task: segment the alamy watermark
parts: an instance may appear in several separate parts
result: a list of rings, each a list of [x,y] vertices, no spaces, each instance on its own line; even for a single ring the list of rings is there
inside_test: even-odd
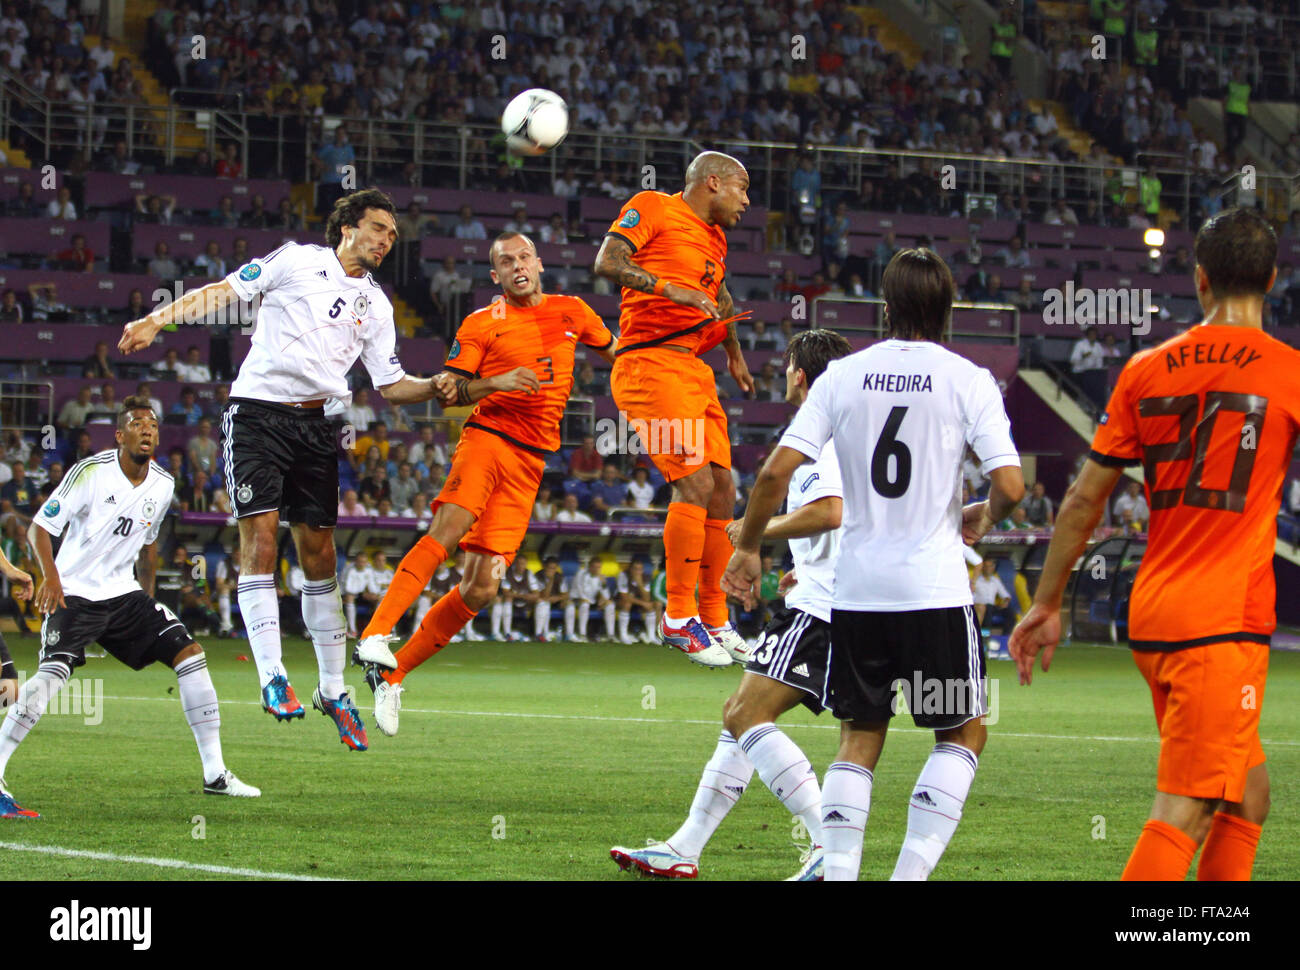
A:
[[[1043,320],[1048,325],[1085,327],[1107,325],[1131,326],[1133,335],[1144,336],[1151,331],[1151,317],[1159,311],[1154,302],[1151,290],[1134,288],[1101,288],[1076,287],[1071,281],[1066,283],[1064,289],[1050,288],[1044,291]]]
[[[706,423],[704,418],[677,418],[629,419],[625,411],[620,410],[617,418],[602,418],[595,423],[596,448],[602,455],[619,454],[637,455],[648,454],[682,454],[686,465],[698,465],[704,463]]]

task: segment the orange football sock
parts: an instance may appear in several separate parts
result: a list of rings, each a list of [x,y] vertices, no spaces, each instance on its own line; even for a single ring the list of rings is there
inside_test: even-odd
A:
[[[399,667],[394,671],[383,671],[382,676],[389,684],[399,684],[408,672],[416,668],[442,649],[476,614],[465,602],[457,585],[440,598],[424,617],[419,627],[408,642],[394,653]]]
[[[1125,881],[1184,881],[1198,844],[1189,836],[1176,827],[1155,819],[1148,819],[1121,877]]]
[[[1197,872],[1197,879],[1203,881],[1249,881],[1262,829],[1259,825],[1220,811],[1214,817],[1212,826],[1203,846]]]
[[[664,538],[667,600],[666,615],[675,619],[683,619],[697,615],[696,587],[704,552],[707,514],[704,508],[683,502],[674,502],[669,505],[664,528]]]
[[[447,553],[443,546],[429,535],[425,535],[418,542],[402,559],[387,590],[362,634],[362,639],[372,635],[388,635],[414,602],[447,557]]]
[[[705,518],[705,539],[698,580],[699,591],[698,595],[700,616],[705,624],[714,628],[722,626],[729,621],[726,597],[720,586],[720,581],[733,552],[733,547],[725,531],[731,520]]]

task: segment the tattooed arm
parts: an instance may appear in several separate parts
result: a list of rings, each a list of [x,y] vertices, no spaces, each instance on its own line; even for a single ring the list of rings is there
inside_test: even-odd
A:
[[[632,260],[633,250],[627,241],[614,235],[606,235],[593,266],[593,273],[607,278],[625,288],[660,295],[680,305],[696,308],[713,319],[720,319],[719,307],[702,291],[668,282],[650,273]]]

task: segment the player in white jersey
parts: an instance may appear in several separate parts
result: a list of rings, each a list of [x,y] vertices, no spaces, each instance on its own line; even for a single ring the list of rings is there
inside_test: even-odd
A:
[[[39,560],[43,578],[33,601],[44,616],[38,672],[26,682],[0,728],[0,790],[9,759],[77,667],[85,663],[85,647],[94,641],[135,671],[160,661],[176,671],[183,711],[198,744],[206,793],[251,797],[260,795],[259,790],[240,781],[223,763],[218,702],[202,648],[173,613],[152,598],[158,556],[156,541],[175,488],[173,477],[151,460],[158,440],[158,421],[146,397],[127,397],[118,420],[116,449],[98,453],[74,465],[34,518],[27,537]],[[56,559],[51,540],[66,530]]]
[[[3,636],[0,634],[0,709],[6,708],[17,699],[19,691],[17,672]],[[31,599],[34,594],[34,584],[31,575],[11,563],[0,549],[0,572],[13,584],[12,595],[17,600]],[[11,793],[6,790],[0,777],[0,819],[28,817],[38,817],[38,813],[26,810],[17,805]]]
[[[346,623],[337,578],[333,535],[338,503],[337,441],[327,416],[343,412],[350,399],[346,375],[359,357],[386,401],[398,405],[427,401],[435,395],[432,381],[406,376],[395,353],[395,333],[391,304],[371,275],[398,238],[392,201],[379,190],[364,190],[339,199],[326,226],[326,247],[287,243],[267,256],[126,326],[118,348],[126,354],[147,347],[165,324],[219,310],[236,301],[261,300],[250,352],[242,364],[221,422],[228,488],[240,532],[241,570],[236,593],[260,679],[264,709],[281,721],[305,716],[283,668],[275,576],[278,525],[283,514],[288,518],[306,580],[301,594],[302,616],[318,657],[319,681],[312,705],[335,721],[342,742],[354,750],[366,750],[366,732],[351,698],[344,691],[343,672],[346,661]],[[355,660],[395,669],[396,662],[386,645],[376,641],[358,649]]]
[[[573,642],[586,643],[590,613],[593,608],[603,611],[606,639],[613,639],[615,635],[615,603],[609,592],[601,560],[593,554],[586,567],[565,581],[564,590],[570,595],[564,614],[566,640]]]
[[[736,550],[722,582],[728,592],[752,601],[762,532],[796,468],[834,441],[843,478],[845,523],[835,578],[825,703],[843,724],[838,759],[828,770],[821,795],[826,880],[857,879],[874,769],[896,706],[899,681],[916,725],[935,730],[936,744],[912,793],[907,834],[892,878],[925,879],[936,866],[957,825],[986,739],[984,662],[961,543],[972,544],[1024,497],[1023,479],[1000,392],[991,374],[939,345],[949,321],[955,289],[947,265],[931,250],[913,248],[894,255],[881,280],[890,338],[831,365],[812,390],[756,481]],[[962,452],[969,443],[992,482],[988,501],[961,508]]]
[[[676,878],[695,878],[702,849],[748,786],[755,771],[790,812],[801,817],[812,842],[793,881],[815,881],[822,878],[821,797],[815,773],[799,747],[773,723],[781,715],[802,703],[816,715],[822,711],[829,648],[834,569],[839,547],[843,506],[840,470],[833,445],[828,445],[815,460],[797,466],[786,493],[787,514],[772,518],[763,531],[764,540],[788,539],[795,566],[782,580],[785,603],[768,624],[750,658],[740,684],[723,708],[724,729],[702,776],[685,823],[664,842],[652,842],[640,849],[614,847],[610,855],[624,870],[633,866],[647,874]],[[846,339],[830,330],[807,330],[794,335],[786,351],[786,401],[800,407],[830,362],[852,352]],[[731,537],[735,542],[741,522],[734,522]]]

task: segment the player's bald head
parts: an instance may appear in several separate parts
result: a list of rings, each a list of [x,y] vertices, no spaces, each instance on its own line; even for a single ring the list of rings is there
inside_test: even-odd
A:
[[[743,164],[735,158],[720,152],[706,151],[697,155],[687,168],[685,175],[685,187],[689,190],[692,186],[704,183],[710,177],[715,175],[722,179],[747,174]]]

